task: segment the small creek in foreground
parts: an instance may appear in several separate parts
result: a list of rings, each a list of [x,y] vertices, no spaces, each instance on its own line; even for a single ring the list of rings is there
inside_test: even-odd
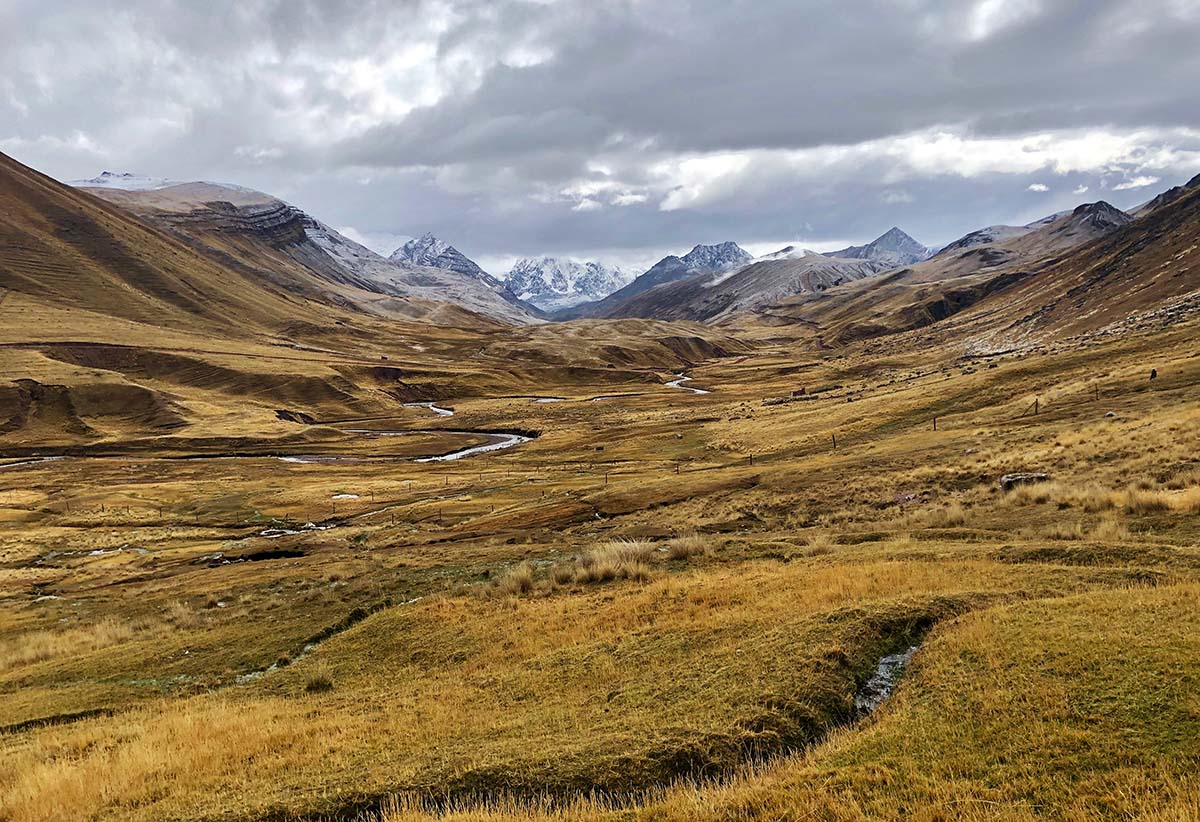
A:
[[[855,696],[855,709],[859,715],[864,716],[871,713],[892,695],[901,675],[917,650],[917,646],[910,646],[904,651],[884,656],[879,661],[873,674],[863,685]]]

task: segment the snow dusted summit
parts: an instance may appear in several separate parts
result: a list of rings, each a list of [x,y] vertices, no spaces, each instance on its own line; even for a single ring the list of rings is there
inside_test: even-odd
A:
[[[597,262],[580,262],[565,258],[544,257],[537,259],[522,259],[515,263],[505,279],[505,286],[510,294],[545,311],[556,311],[603,298],[624,286],[632,279],[618,268],[606,266]]]

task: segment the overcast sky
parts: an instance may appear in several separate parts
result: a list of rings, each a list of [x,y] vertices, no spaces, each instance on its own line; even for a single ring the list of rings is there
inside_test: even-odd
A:
[[[398,236],[433,231],[500,275],[513,257],[552,254],[609,260],[635,267],[697,244],[733,239],[757,254],[791,242],[823,250],[870,239],[896,224],[933,246],[987,224],[1023,222],[1097,198],[1126,208],[1200,172],[1200,0],[411,0],[407,2],[343,2],[339,0],[0,0],[0,150],[61,180],[89,177],[103,170],[240,183],[280,196],[387,253]]]

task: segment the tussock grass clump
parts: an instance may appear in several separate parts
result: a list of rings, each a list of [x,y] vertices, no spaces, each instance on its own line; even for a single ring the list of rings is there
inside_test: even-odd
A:
[[[326,667],[322,666],[315,669],[306,676],[304,683],[304,692],[308,694],[319,694],[326,693],[332,690],[334,686],[334,681],[331,673]]]
[[[1061,483],[1043,482],[1038,483],[1018,485],[1006,494],[1005,500],[1011,505],[1018,506],[1043,504],[1061,498],[1067,491]]]
[[[672,560],[684,560],[694,556],[698,556],[710,554],[712,549],[710,538],[697,533],[693,533],[669,539],[666,543],[667,557]]]
[[[505,596],[516,596],[530,593],[534,588],[535,579],[533,567],[528,563],[524,562],[510,569],[494,584],[493,589],[495,593]]]
[[[1132,535],[1124,524],[1114,515],[1107,515],[1091,526],[1086,521],[1066,522],[1059,522],[1037,528],[1029,528],[1022,531],[1022,536],[1031,539],[1047,539],[1055,541],[1091,541],[1107,543],[1130,541]]]
[[[205,622],[196,610],[179,600],[173,600],[166,605],[165,609],[167,622],[173,627],[179,629],[188,629],[197,627]]]
[[[1084,523],[1080,522],[1071,523],[1059,522],[1044,528],[1037,534],[1032,534],[1028,536],[1042,536],[1050,540],[1063,541],[1076,541],[1085,539],[1087,535]]]
[[[550,575],[551,581],[554,585],[560,586],[569,585],[574,582],[575,572],[572,564],[557,564],[551,567]]]
[[[1114,517],[1105,517],[1092,529],[1089,535],[1092,539],[1103,542],[1121,542],[1130,540],[1131,535],[1125,525]]]
[[[1088,513],[1095,513],[1111,510],[1118,506],[1119,501],[1112,491],[1094,483],[1078,488],[1055,483],[1050,499],[1063,507],[1074,507],[1079,508]]]
[[[811,556],[817,556],[826,555],[832,553],[835,543],[828,533],[822,532],[811,534],[806,538],[807,554]]]
[[[1200,487],[1190,487],[1171,481],[1160,489],[1148,481],[1144,480],[1126,486],[1124,490],[1111,490],[1094,483],[1077,487],[1055,482],[1017,487],[1007,495],[1006,500],[1009,505],[1032,505],[1055,503],[1061,508],[1078,508],[1087,513],[1099,513],[1119,509],[1129,514],[1147,514],[1167,512],[1194,513],[1200,510]]]
[[[1151,490],[1135,485],[1130,485],[1123,494],[1123,502],[1122,506],[1127,513],[1138,514],[1156,513],[1166,511],[1172,508],[1170,495],[1162,491]]]
[[[646,581],[650,576],[650,563],[654,549],[651,543],[639,541],[613,540],[581,555],[572,562],[556,565],[551,572],[551,579],[557,584],[591,584],[623,580]]]
[[[968,516],[967,511],[958,501],[954,500],[943,506],[927,510],[913,511],[903,514],[899,519],[898,524],[904,528],[953,528],[962,526],[967,522]]]
[[[943,507],[936,509],[929,513],[926,521],[929,527],[936,528],[949,528],[963,526],[967,520],[967,513],[960,503],[953,501]]]
[[[1177,511],[1183,513],[1200,513],[1200,487],[1190,487],[1183,491],[1183,493],[1175,497],[1172,501],[1172,507]]]
[[[1165,487],[1174,490],[1180,490],[1189,489],[1195,486],[1200,486],[1200,468],[1196,467],[1190,467],[1176,471],[1164,484]]]

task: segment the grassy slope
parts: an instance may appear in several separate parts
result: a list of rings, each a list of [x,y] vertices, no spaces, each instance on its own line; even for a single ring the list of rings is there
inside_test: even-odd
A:
[[[464,809],[439,817],[457,820],[553,819],[725,820],[742,819],[902,820],[1194,819],[1200,811],[1200,727],[1196,687],[1200,674],[1200,588],[1189,584],[1091,593],[1066,598],[1009,604],[965,615],[944,628],[921,650],[897,697],[861,729],[843,732],[800,756],[748,772],[726,784],[677,789],[621,813],[586,803],[559,812],[522,808]],[[414,822],[429,815],[398,803],[387,822]]]
[[[948,641],[979,615],[1037,613],[1055,638],[1034,643],[1013,674],[1029,680],[1060,675],[1038,667],[1046,653],[1089,671],[1088,646],[1062,639],[1076,632],[1063,603],[1082,601],[1118,607],[1133,586],[1186,584],[1200,564],[1194,515],[1197,359],[1168,334],[985,364],[946,361],[940,369],[904,354],[816,361],[784,351],[716,362],[696,374],[715,394],[695,397],[652,386],[626,400],[537,404],[527,399],[460,401],[455,426],[535,425],[547,434],[522,449],[467,465],[372,464],[289,468],[286,482],[249,464],[104,463],[64,488],[62,465],[0,475],[0,503],[21,520],[24,539],[6,535],[5,663],[0,664],[0,701],[7,724],[104,707],[118,714],[7,735],[3,808],[14,818],[141,818],[353,809],[396,790],[556,792],[595,786],[634,793],[678,775],[721,773],[751,753],[772,754],[820,737],[846,719],[847,700],[874,660],[914,628],[938,622],[917,672],[929,671]],[[553,565],[610,537],[669,536],[704,530],[711,555],[673,561],[655,551],[645,573],[626,582],[553,584]],[[218,550],[234,556],[264,547],[250,536],[273,519],[300,523],[346,490],[360,495],[335,514],[365,516],[340,530],[270,542],[297,551],[291,558],[211,568],[197,560]],[[942,799],[871,776],[895,763],[868,746],[846,789],[931,809]],[[311,637],[386,599],[392,604],[287,666],[243,685],[237,677],[299,652]],[[997,474],[1024,466],[1051,470],[1057,483],[1001,498],[993,486]],[[966,757],[1006,756],[1028,771],[1041,755],[945,736]],[[840,802],[841,793],[766,784],[756,801]],[[510,598],[496,581],[522,560],[537,560],[531,590]],[[1165,769],[1157,778],[1183,778],[1150,737],[1137,737],[1139,756]],[[993,669],[959,668],[944,677],[962,689],[993,682]],[[742,802],[757,794],[751,779],[695,801]],[[763,406],[799,382],[824,391],[811,400]],[[1087,394],[1099,362],[1104,363],[1102,403]],[[1032,392],[1045,399],[1038,418],[1019,416]],[[558,384],[543,389],[561,395],[609,389]],[[87,554],[134,543],[149,553]],[[1152,385],[1143,370],[1150,355],[1162,374]],[[945,730],[933,729],[926,757],[935,755]],[[309,683],[326,677],[333,690],[309,694]],[[1071,736],[1054,726],[1048,747]]]

